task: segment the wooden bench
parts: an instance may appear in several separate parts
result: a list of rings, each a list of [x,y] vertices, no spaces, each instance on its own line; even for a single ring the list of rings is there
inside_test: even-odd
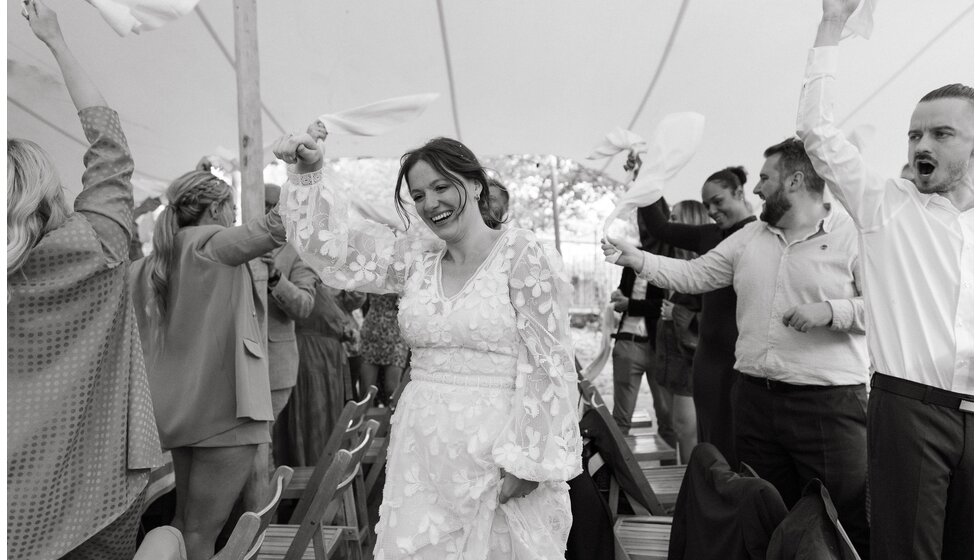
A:
[[[665,560],[668,555],[672,518],[665,516],[622,516],[615,522],[614,529],[620,556],[625,555],[631,560]]]
[[[646,409],[640,409],[634,411],[631,421],[631,428],[648,428],[652,427],[652,419],[649,413]]]
[[[676,458],[676,450],[668,445],[659,434],[657,434],[655,429],[651,427],[631,429],[630,435],[624,437],[629,448],[637,460],[641,462],[675,460]]]
[[[677,497],[686,469],[686,465],[670,466],[661,466],[651,462],[643,463],[641,461],[640,467],[643,472],[644,476],[659,499],[662,505],[668,508],[672,508],[676,503]]]

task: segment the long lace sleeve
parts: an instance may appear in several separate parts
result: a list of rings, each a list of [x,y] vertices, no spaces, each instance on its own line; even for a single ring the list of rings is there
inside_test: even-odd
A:
[[[325,284],[334,288],[374,293],[401,293],[412,265],[421,253],[438,248],[437,240],[422,234],[417,227],[404,235],[396,235],[388,226],[362,218],[351,210],[351,202],[343,189],[335,185],[328,185],[322,170],[304,174],[294,174],[290,168],[287,184],[283,185],[280,200],[280,212],[286,226],[287,241],[293,245],[316,271]]]
[[[567,481],[581,472],[582,443],[579,430],[575,397],[577,381],[569,336],[569,325],[566,308],[567,300],[562,294],[562,282],[541,245],[527,232],[524,239],[517,242],[509,283],[511,301],[517,314],[517,328],[521,338],[518,359],[515,401],[510,422],[495,444],[493,454],[495,463],[508,472],[522,479],[537,481]]]

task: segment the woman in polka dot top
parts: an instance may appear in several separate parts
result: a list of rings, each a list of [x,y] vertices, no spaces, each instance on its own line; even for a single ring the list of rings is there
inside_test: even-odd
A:
[[[27,2],[24,13],[34,33],[49,47],[59,65],[90,145],[84,156],[83,190],[74,201],[74,213],[64,197],[62,186],[50,158],[36,143],[19,139],[8,139],[8,311],[7,554],[9,558],[53,559],[62,558],[132,559],[149,469],[163,463],[132,302],[127,285],[133,204],[131,176],[135,168],[116,112],[110,108],[70,52],[62,36],[55,14],[37,0]]]

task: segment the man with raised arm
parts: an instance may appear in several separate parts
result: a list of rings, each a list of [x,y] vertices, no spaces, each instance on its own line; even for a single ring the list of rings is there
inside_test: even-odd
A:
[[[869,359],[865,334],[856,228],[844,211],[824,202],[824,182],[815,172],[800,140],[790,138],[765,150],[765,160],[754,192],[765,200],[760,220],[747,225],[695,260],[674,259],[643,252],[627,243],[603,244],[606,255],[622,252],[616,263],[636,269],[638,277],[657,286],[692,295],[732,285],[737,296],[736,313],[738,336],[735,349],[737,377],[732,393],[736,456],[776,487],[789,509],[800,499],[803,487],[815,477],[823,482],[838,509],[842,523],[861,555],[867,553],[869,535],[865,510],[866,484],[866,414]]]
[[[973,420],[974,368],[973,291],[974,196],[973,177],[973,88],[959,84],[947,85],[925,95],[912,112],[908,136],[908,156],[915,180],[881,178],[863,164],[860,154],[834,125],[835,76],[839,42],[845,20],[856,10],[859,0],[823,0],[823,17],[809,58],[798,116],[798,132],[816,169],[856,222],[859,232],[869,324],[869,347],[874,373],[869,407],[868,436],[871,518],[871,557],[879,559],[973,558]]]

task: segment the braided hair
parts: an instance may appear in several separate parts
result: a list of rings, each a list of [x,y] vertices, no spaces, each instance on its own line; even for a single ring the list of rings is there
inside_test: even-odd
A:
[[[224,204],[232,200],[232,189],[225,181],[205,171],[191,171],[176,179],[167,189],[166,196],[169,202],[156,221],[153,238],[153,253],[148,257],[151,270],[150,279],[156,298],[161,317],[165,316],[167,309],[167,290],[173,262],[175,258],[175,237],[181,228],[196,225],[205,214],[212,203],[217,202]]]

